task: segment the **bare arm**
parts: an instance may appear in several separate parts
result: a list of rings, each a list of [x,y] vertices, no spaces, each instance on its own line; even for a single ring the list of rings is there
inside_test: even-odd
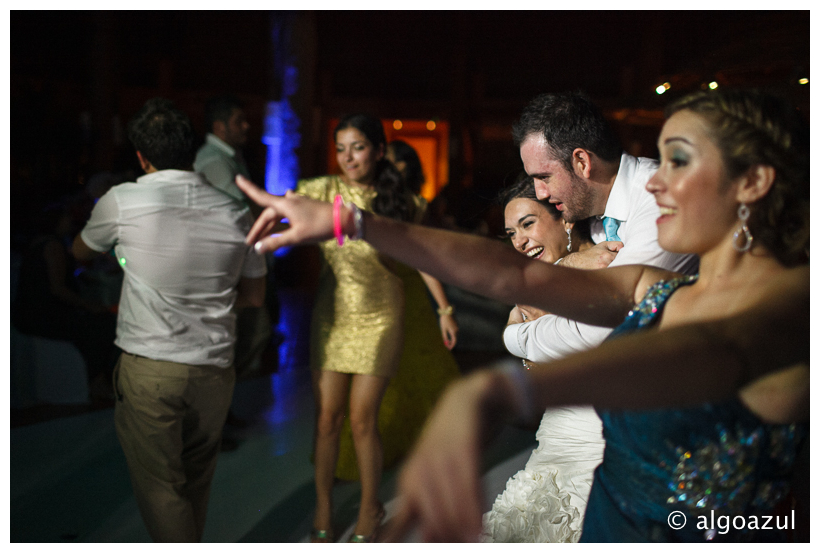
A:
[[[500,242],[475,236],[404,223],[365,212],[364,217],[364,238],[378,250],[443,281],[503,302],[527,304],[576,320],[600,326],[615,326],[621,321],[633,303],[636,288],[645,270],[639,266],[622,267],[598,271],[583,271],[554,266],[526,258]],[[257,243],[261,251],[272,251],[283,246],[316,242],[333,238],[332,207],[329,203],[314,201],[289,192],[283,197],[273,196],[259,189],[245,179],[237,177],[238,186],[253,200],[267,208],[257,220],[247,238],[248,243]],[[355,229],[351,211],[342,208],[342,221],[345,233],[351,236]],[[291,226],[279,234],[268,236],[280,220],[287,217]]]
[[[235,308],[239,309],[247,307],[262,307],[264,304],[266,285],[266,277],[261,277],[257,278],[241,278],[238,284],[238,294],[235,304]]]
[[[455,345],[457,340],[458,326],[452,313],[444,314],[439,313],[438,317],[444,343],[448,349],[452,349]],[[450,306],[442,285],[437,279],[425,273],[420,271],[420,274],[424,282],[437,304],[439,310],[445,309]]]
[[[521,405],[532,401],[530,412],[539,415],[549,406],[593,403],[596,407],[637,409],[679,406],[726,399],[739,394],[749,408],[767,421],[785,423],[804,419],[808,416],[809,356],[809,268],[789,274],[788,281],[768,295],[766,302],[735,316],[619,338],[602,344],[599,348],[546,364],[536,364],[531,371],[520,373],[525,380],[524,394],[507,375],[496,371],[479,371],[451,386],[438,403],[399,478],[399,493],[404,500],[387,540],[397,540],[416,524],[427,541],[474,541],[481,530],[482,500],[480,451],[499,420],[522,415]],[[776,390],[773,398],[781,403],[776,417],[764,416],[774,394],[760,394],[755,405],[744,395],[764,385]],[[460,498],[456,509],[449,508],[453,498]]]
[[[95,250],[89,247],[82,239],[79,233],[75,238],[72,245],[72,253],[77,260],[88,261],[104,253]]]
[[[106,311],[106,307],[101,303],[87,300],[66,285],[65,278],[66,277],[67,257],[64,247],[60,242],[54,240],[48,242],[44,248],[43,253],[47,268],[50,290],[53,295],[69,305],[77,307],[94,313],[98,313]]]

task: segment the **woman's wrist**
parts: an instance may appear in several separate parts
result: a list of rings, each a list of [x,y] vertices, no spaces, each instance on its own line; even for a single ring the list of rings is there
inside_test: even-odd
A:
[[[359,207],[352,203],[344,203],[341,207],[341,213],[340,217],[342,222],[342,231],[344,235],[352,240],[359,240],[363,238],[364,232],[364,213]]]
[[[494,402],[502,412],[515,421],[521,423],[530,423],[536,418],[537,412],[533,390],[528,369],[516,358],[509,358],[496,365],[495,370],[489,371],[492,375],[493,379],[490,383],[491,388],[489,392]]]
[[[437,309],[437,314],[440,316],[452,316],[454,312],[454,308],[451,304],[446,306],[439,306]]]

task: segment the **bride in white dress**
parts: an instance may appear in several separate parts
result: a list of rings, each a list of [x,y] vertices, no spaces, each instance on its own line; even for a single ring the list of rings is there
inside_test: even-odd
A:
[[[508,480],[505,491],[497,497],[492,508],[483,518],[484,533],[482,539],[486,542],[550,543],[579,541],[584,514],[593,479],[593,471],[602,460],[604,445],[601,421],[591,406],[553,409],[545,412],[536,435],[539,445],[533,452],[525,467]],[[505,230],[515,248],[530,257],[553,263],[571,251],[581,251],[593,245],[587,230],[582,232],[582,223],[575,225],[563,222],[560,214],[551,204],[537,200],[531,178],[524,178],[504,192],[502,201],[505,205]],[[545,313],[527,306],[515,306],[511,314],[511,323],[535,319]],[[544,361],[533,357],[532,362]]]

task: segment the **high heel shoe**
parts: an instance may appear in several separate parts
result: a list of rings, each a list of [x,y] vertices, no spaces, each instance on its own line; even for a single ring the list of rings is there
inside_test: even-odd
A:
[[[359,534],[352,534],[347,543],[371,543],[375,542],[379,530],[382,522],[385,516],[385,509],[381,503],[379,506],[379,511],[376,518],[376,525],[374,530],[369,535]]]
[[[333,530],[322,530],[312,529],[310,533],[310,537],[311,543],[331,543],[335,542]]]

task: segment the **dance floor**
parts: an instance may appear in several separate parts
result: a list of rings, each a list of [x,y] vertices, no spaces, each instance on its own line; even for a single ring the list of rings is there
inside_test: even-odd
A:
[[[204,542],[306,542],[311,525],[314,495],[311,456],[313,409],[304,343],[287,337],[279,349],[279,369],[271,375],[238,381],[232,411],[240,418],[250,422],[249,426],[231,431],[239,446],[221,453],[213,483]],[[10,541],[20,543],[43,542],[150,542],[131,491],[125,460],[115,434],[112,409],[99,409],[10,428]],[[533,431],[506,427],[485,455],[487,510],[507,479],[523,466],[536,443]],[[337,529],[350,531],[355,521],[358,503],[358,483],[340,482],[334,490]],[[392,511],[397,470],[386,471],[380,490],[380,498]],[[296,316],[286,311],[293,306],[282,304],[283,318]]]

